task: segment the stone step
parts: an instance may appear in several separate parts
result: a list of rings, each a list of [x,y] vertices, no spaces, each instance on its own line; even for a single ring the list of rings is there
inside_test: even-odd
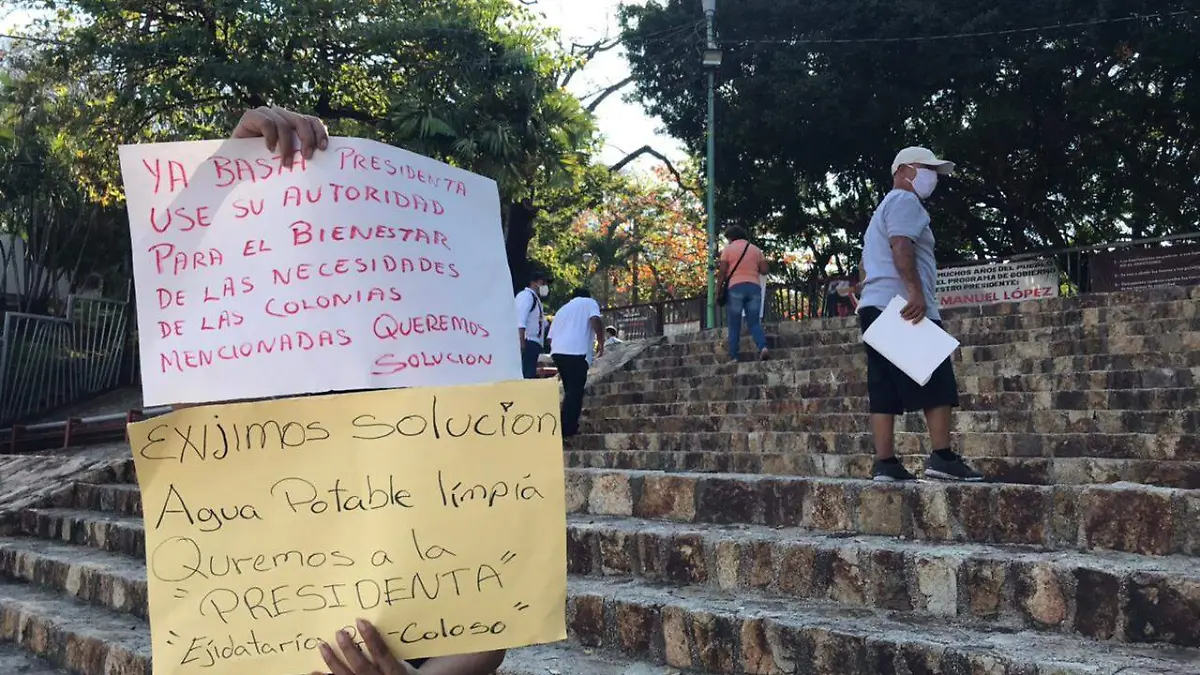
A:
[[[571,450],[566,453],[566,466],[579,468],[624,469],[676,472],[731,473],[838,478],[871,478],[874,457],[869,453],[846,455],[815,452],[765,453],[730,451],[687,452],[673,451],[601,451]],[[1124,482],[1186,490],[1200,490],[1200,462],[1089,458],[1038,458],[974,456],[968,461],[992,483],[1035,485],[1075,485],[1108,484]],[[899,455],[900,459],[914,475],[922,475],[927,452]]]
[[[568,570],[574,575],[600,577],[635,577],[650,583],[706,587],[724,591],[753,593],[984,622],[1005,629],[1051,631],[1124,642],[1158,642],[1200,648],[1200,564],[1188,557],[1155,558],[1129,554],[1044,552],[1037,549],[964,544],[936,545],[884,537],[819,535],[792,528],[776,529],[759,526],[704,527],[630,519],[574,516],[568,524]]]
[[[111,553],[118,553],[144,559],[145,553],[144,531],[142,518],[116,514],[64,508],[33,508],[22,511],[20,521],[20,530],[23,534],[49,540],[55,540]]]
[[[1055,313],[973,321],[946,321],[945,328],[965,346],[984,346],[1010,343],[1044,341],[1132,340],[1165,338],[1171,341],[1178,335],[1200,332],[1200,311],[1189,303],[1176,303],[1160,317],[1124,317],[1088,322],[1078,313]],[[813,347],[860,341],[861,333],[857,320],[846,322],[820,324],[816,322],[772,323],[764,325],[764,334],[770,346],[782,349]],[[663,355],[679,355],[724,354],[727,346],[726,329],[701,334],[703,339],[682,339],[668,338],[664,343],[654,345],[654,350]],[[749,337],[748,331],[743,327],[742,338]]]
[[[964,456],[972,457],[1139,459],[1153,461],[1200,461],[1200,440],[1194,435],[1147,434],[1143,433],[1100,434],[1088,433],[1043,434],[994,432],[959,434],[956,444]],[[812,453],[843,455],[873,455],[873,437],[869,432],[851,433],[819,432],[743,432],[723,434],[610,433],[580,435],[569,440],[569,450],[588,451],[650,451],[683,453],[706,452],[806,455]],[[931,450],[925,430],[910,432],[899,430],[895,436],[897,452],[908,455],[927,455]]]
[[[66,672],[53,666],[44,660],[35,657],[16,646],[14,643],[0,642],[0,673],[7,675],[68,675]]]
[[[943,316],[948,328],[969,332],[985,330],[998,331],[1026,326],[1040,327],[1106,324],[1198,316],[1196,300],[1200,299],[1200,286],[1154,289],[1168,294],[1156,297],[1148,293],[1126,294],[1092,294],[1057,300],[1013,304],[1007,303],[947,311]],[[857,316],[814,319],[795,322],[774,322],[764,325],[769,333],[787,334],[857,328]],[[676,335],[669,338],[672,344],[723,342],[726,331],[717,329]]]
[[[679,672],[673,669],[665,669],[660,665],[642,661],[635,661],[598,650],[568,642],[509,650],[501,667],[496,671],[496,675],[669,675]]]
[[[1200,433],[1200,409],[1179,410],[1028,410],[1003,408],[990,410],[955,410],[952,431],[963,434],[1008,433],[1041,434],[1122,434],[1126,433],[1188,435]],[[806,412],[750,414],[650,416],[643,418],[615,417],[595,420],[590,414],[582,420],[581,433],[642,434],[651,424],[655,434],[742,434],[758,432],[789,433],[799,432],[834,433],[863,433],[869,431],[869,416],[863,410],[853,413],[812,413]],[[920,415],[906,415],[897,421],[897,431],[920,432],[926,428]]]
[[[144,560],[126,555],[28,537],[0,537],[0,577],[24,582],[51,589],[77,600],[145,619],[148,618],[146,565]]]
[[[1141,354],[1165,355],[1174,354],[1194,356],[1200,352],[1200,331],[1169,336],[1128,338],[1117,341],[1096,339],[1088,340],[1035,340],[988,346],[962,346],[953,354],[954,362],[964,364],[1005,362],[1025,359],[1050,359],[1099,355],[1126,356]],[[812,363],[829,364],[852,357],[865,362],[865,352],[861,342],[856,340],[815,347],[789,348],[774,348],[768,362],[794,367]],[[622,372],[654,372],[683,366],[709,368],[738,366],[723,353],[709,353],[660,356],[653,352],[630,362]],[[747,358],[743,363],[754,362],[754,358]]]
[[[1036,375],[970,375],[955,371],[960,390],[963,394],[1034,393],[1068,391],[1090,392],[1193,389],[1200,385],[1200,367],[1188,369],[1153,369],[1047,373]],[[719,391],[729,395],[728,400],[789,400],[866,394],[866,368],[832,370],[768,371],[760,369],[742,370],[722,376]],[[588,400],[591,405],[689,402],[716,384],[711,376],[677,379],[670,387],[667,380],[643,379],[631,388],[631,381],[612,385],[605,381],[594,385]],[[753,364],[764,367],[769,364]]]
[[[138,485],[130,483],[110,483],[106,484],[86,483],[75,483],[72,502],[68,506],[78,509],[138,517],[142,516],[141,494]]]
[[[963,370],[975,368],[975,364],[959,364],[955,373],[962,391],[972,393],[1026,392],[1072,390],[1089,391],[1163,389],[1192,387],[1200,383],[1200,367],[1180,368],[1143,367],[1134,369],[1068,370],[1026,374],[1016,372],[972,374]],[[796,388],[803,397],[831,396],[843,393],[839,387],[866,384],[865,368],[817,368],[795,369],[783,368],[775,361],[731,365],[720,375],[728,387],[761,389],[766,388],[787,387]],[[713,374],[680,379],[678,386],[695,389],[707,383]],[[650,391],[670,391],[664,379],[643,377],[636,381],[647,384]],[[609,385],[607,380],[596,385],[597,396],[620,393],[627,388]],[[1017,364],[1031,366],[1042,361],[1028,360]],[[1114,366],[1110,361],[1099,365]]]
[[[568,602],[569,631],[585,644],[600,645],[638,659],[651,659],[676,667],[730,675],[746,673],[803,673],[813,675],[873,675],[895,673],[1090,675],[1124,673],[1144,675],[1195,675],[1200,652],[1191,649],[1124,645],[1050,633],[990,631],[941,620],[791,599],[764,599],[744,593],[730,594],[696,586],[682,589],[654,587],[634,580],[572,579]]]
[[[45,589],[17,582],[0,582],[0,640],[12,641],[28,652],[78,675],[152,675],[150,662],[151,652],[149,624],[139,618],[74,601]]]
[[[633,365],[641,365],[640,370],[627,369],[612,373],[599,385],[617,392],[616,385],[633,383],[647,390],[669,389],[674,386],[691,387],[715,386],[727,389],[734,374],[755,373],[779,376],[779,382],[816,382],[851,381],[865,373],[865,356],[860,349],[857,353],[818,362],[809,359],[799,363],[776,360],[746,363],[726,363],[718,365],[699,365],[689,359],[680,364],[655,367],[648,362],[633,361]],[[1200,369],[1200,351],[1186,352],[1123,354],[1097,354],[1042,358],[1002,359],[985,363],[957,362],[955,368],[957,377],[1045,375],[1106,371]]]
[[[1200,493],[1128,484],[1100,486],[1039,486],[1004,484],[951,484],[932,482],[889,484],[863,480],[729,474],[670,473],[648,471],[580,469],[567,469],[567,504],[569,513],[643,518],[690,523],[766,525],[772,527],[799,527],[825,533],[892,536],[919,541],[1033,545],[1053,550],[1107,550],[1158,556],[1175,554],[1200,556]]]
[[[87,603],[146,619],[148,614],[146,568],[142,561],[123,555],[107,553],[30,538],[0,538],[0,577],[35,584]],[[634,662],[588,653],[592,651],[577,645],[561,643],[514,650],[507,655],[499,675],[545,675],[548,669],[558,668],[561,672],[616,675],[638,669]],[[572,664],[563,670],[565,663]]]
[[[1192,310],[1192,316],[1177,316],[1148,320],[1130,320],[1089,325],[1079,324],[1061,325],[1061,319],[1054,317],[1049,325],[1033,320],[1021,325],[996,325],[1001,322],[987,322],[980,324],[949,323],[946,328],[965,347],[997,346],[1011,343],[1044,342],[1138,341],[1144,339],[1163,339],[1165,344],[1185,345],[1194,343],[1196,334],[1200,333],[1200,318]],[[782,331],[777,328],[767,335],[768,345],[781,351],[832,346],[849,343],[858,344],[861,340],[861,331],[857,325],[830,327],[820,330]],[[727,348],[724,339],[704,342],[670,343],[654,347],[657,356],[725,356]]]
[[[672,400],[657,402],[631,402],[613,401],[612,397],[594,397],[588,401],[588,416],[593,419],[636,418],[667,416],[691,416],[805,413],[862,413],[868,410],[869,399],[866,381],[858,382],[844,382],[829,386],[827,392],[803,394],[799,389],[790,390],[791,396],[779,396],[777,391],[771,398],[751,397],[732,397],[727,400],[691,400],[689,396],[693,390],[680,389],[673,393]],[[1178,388],[1148,389],[1104,389],[1082,390],[1057,389],[979,393],[963,391],[959,395],[961,410],[989,410],[1134,411],[1187,410],[1200,409],[1200,387],[1187,386]]]

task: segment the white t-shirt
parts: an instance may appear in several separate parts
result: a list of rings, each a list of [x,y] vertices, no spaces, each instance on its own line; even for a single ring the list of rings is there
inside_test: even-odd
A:
[[[516,295],[515,301],[517,317],[517,327],[525,329],[527,341],[532,341],[539,344],[543,344],[544,324],[544,312],[541,300],[536,291],[526,287]]]
[[[562,355],[591,356],[596,338],[594,330],[591,325],[591,319],[601,317],[599,304],[593,298],[574,298],[557,311],[551,324],[549,335],[552,353]]]
[[[930,217],[919,198],[914,193],[894,189],[884,199],[875,211],[864,237],[862,262],[866,275],[860,295],[860,305],[884,309],[896,295],[907,296],[905,284],[896,267],[891,248],[890,239],[897,236],[909,238],[914,244],[917,271],[922,284],[927,306],[927,316],[932,320],[940,320],[936,294],[937,268],[935,253],[935,239],[930,224]]]

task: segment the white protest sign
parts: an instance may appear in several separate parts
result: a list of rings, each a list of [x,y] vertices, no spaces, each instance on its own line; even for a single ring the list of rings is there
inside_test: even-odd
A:
[[[1059,297],[1059,273],[1052,259],[1039,259],[1019,262],[994,263],[974,266],[945,268],[938,271],[937,288],[938,301],[941,308],[963,307],[1014,301]]]
[[[120,157],[131,228],[144,398],[145,405],[210,402],[329,391],[478,383],[521,378],[497,186],[491,180],[412,153],[369,140],[332,137],[327,150],[288,168],[257,139],[121,146]]]

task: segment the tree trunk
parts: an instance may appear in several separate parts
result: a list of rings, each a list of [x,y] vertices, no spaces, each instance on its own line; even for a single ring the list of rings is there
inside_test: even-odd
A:
[[[528,259],[528,247],[533,235],[533,227],[537,211],[530,201],[509,204],[507,234],[505,243],[507,259],[510,269],[514,294],[528,285],[531,272]]]

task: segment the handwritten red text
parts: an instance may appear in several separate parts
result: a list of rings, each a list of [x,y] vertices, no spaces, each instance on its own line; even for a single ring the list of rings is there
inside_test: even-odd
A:
[[[455,264],[422,257],[417,259],[399,258],[387,255],[376,258],[339,259],[335,261],[317,264],[305,263],[281,270],[277,269],[273,270],[274,285],[289,285],[293,280],[306,281],[316,278],[329,278],[353,274],[363,274],[379,272],[394,273],[411,273],[418,272],[458,278],[460,274]]]
[[[283,301],[273,298],[267,301],[264,308],[265,313],[272,317],[285,318],[310,311],[334,309],[346,306],[378,302],[399,302],[402,298],[400,291],[394,287],[384,289],[375,287],[365,290],[358,290],[346,293],[335,293],[318,295],[312,298]]]
[[[181,187],[186,189],[188,185],[188,177],[186,169],[180,162],[173,160],[164,161],[156,158],[152,166],[148,160],[142,159],[143,165],[154,178],[154,194],[159,194],[166,182],[167,192],[172,192]]]
[[[298,151],[291,169],[282,165],[282,155],[276,155],[270,158],[259,158],[252,160],[215,156],[209,159],[215,173],[215,187],[224,188],[244,182],[259,183],[279,175],[307,171],[307,162]]]
[[[220,267],[224,262],[224,256],[218,249],[210,248],[205,250],[188,252],[179,249],[169,243],[154,244],[148,249],[154,256],[157,273],[161,275],[169,270],[172,275],[178,275],[184,272],[200,269]]]
[[[476,337],[486,338],[491,335],[482,325],[463,317],[431,314],[407,317],[398,319],[392,315],[385,313],[376,318],[373,324],[373,333],[381,340],[396,339],[413,335],[421,335],[431,333],[464,332]]]
[[[382,173],[389,176],[401,176],[459,196],[467,196],[465,184],[461,181],[436,176],[420,169],[415,169],[408,165],[398,165],[390,159],[364,154],[353,148],[340,147],[335,150],[338,154],[340,167],[343,171],[347,170]]]
[[[341,204],[348,203],[377,203],[439,216],[445,213],[445,207],[436,200],[427,199],[421,195],[404,193],[400,191],[369,186],[350,186],[332,183],[303,191],[297,186],[286,188],[283,199],[283,207],[320,203],[324,201]]]
[[[393,354],[384,354],[376,359],[372,375],[394,375],[410,369],[427,368],[435,368],[449,365],[470,367],[480,365],[491,365],[493,360],[493,354],[429,352],[422,351],[403,357],[398,357]]]
[[[304,246],[314,242],[323,243],[328,242],[384,240],[399,240],[403,242],[412,242],[443,247],[451,251],[447,236],[439,230],[428,231],[422,228],[406,227],[394,227],[382,225],[368,226],[351,225],[347,226],[336,226],[328,228],[314,227],[311,223],[301,220],[291,224],[294,246]]]
[[[160,365],[164,373],[173,370],[180,372],[208,367],[219,361],[230,361],[270,354],[276,352],[309,351],[320,348],[337,347],[345,347],[352,344],[352,340],[348,333],[340,329],[336,331],[321,331],[315,335],[301,331],[282,335],[266,340],[248,341],[222,346],[214,350],[173,350],[160,354]]]

